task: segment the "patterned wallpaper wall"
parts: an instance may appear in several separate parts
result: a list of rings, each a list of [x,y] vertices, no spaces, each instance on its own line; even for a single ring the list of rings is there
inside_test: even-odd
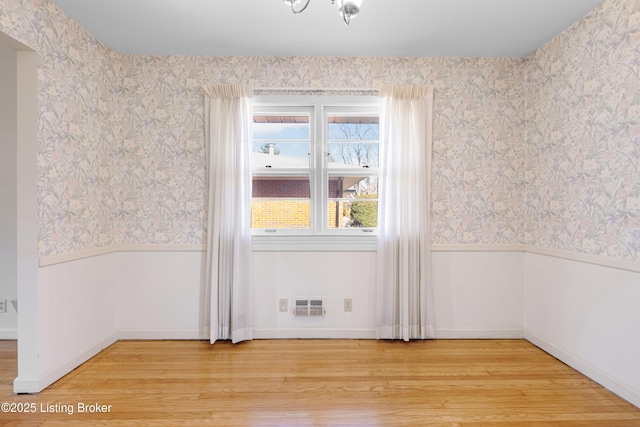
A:
[[[196,244],[204,242],[204,195],[203,84],[211,82],[244,82],[263,87],[374,87],[381,83],[434,83],[433,243],[534,244],[638,260],[638,208],[640,196],[638,185],[638,57],[638,5],[636,0],[611,0],[526,60],[501,58],[320,58],[125,56],[112,52],[46,0],[5,0],[0,3],[0,30],[38,51],[39,133],[40,255],[51,255],[121,243],[149,243]]]
[[[524,243],[540,246],[640,261],[640,1],[609,0],[600,8],[559,35],[529,58],[525,67],[527,78],[526,92],[527,116],[525,155],[526,162],[525,225]]]
[[[0,31],[28,46],[38,53],[38,130],[39,152],[38,161],[39,225],[39,255],[57,254],[111,244],[116,226],[115,210],[117,206],[114,181],[115,155],[120,139],[118,132],[119,112],[115,109],[116,89],[120,87],[119,55],[107,48],[47,0],[2,0],[0,4]]]
[[[200,86],[205,82],[246,82],[258,87],[375,87],[382,83],[409,83],[432,82],[436,87],[434,106],[433,238],[435,243],[519,243],[522,236],[522,196],[524,173],[521,147],[524,129],[522,59],[380,58],[348,58],[306,57],[284,58],[252,57],[170,57],[125,56],[122,62],[124,76],[121,102],[124,143],[118,166],[120,199],[118,243],[199,243],[203,242],[204,210],[203,94]]]

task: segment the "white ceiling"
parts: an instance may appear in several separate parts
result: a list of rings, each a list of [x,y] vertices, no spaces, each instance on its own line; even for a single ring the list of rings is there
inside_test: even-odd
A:
[[[283,0],[51,0],[55,4],[111,48],[124,54],[145,54],[293,56],[459,56],[467,57],[526,56],[599,5],[605,0],[363,0],[361,14],[346,27],[331,0],[312,0],[307,10],[299,15],[293,15]]]

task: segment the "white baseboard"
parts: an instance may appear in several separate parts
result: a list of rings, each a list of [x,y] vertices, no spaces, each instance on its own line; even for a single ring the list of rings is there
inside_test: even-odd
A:
[[[253,328],[253,339],[376,339],[375,329],[344,329],[322,328],[293,328],[285,329]],[[170,329],[146,330],[120,329],[118,337],[123,340],[209,340],[208,333],[197,330],[176,330]],[[455,330],[437,329],[436,334],[436,339],[520,339],[524,338],[524,331],[520,329],[494,330]]]
[[[18,377],[14,379],[13,385],[13,389],[14,393],[21,394],[19,393],[33,394],[37,393],[45,387],[40,387],[41,382],[39,377],[28,377],[30,378],[22,377]]]
[[[16,340],[17,338],[17,329],[0,329],[0,340]]]
[[[253,328],[253,335],[254,339],[376,339],[375,329],[359,329],[305,328],[279,329],[259,329]]]
[[[150,330],[128,329],[120,329],[118,336],[120,340],[208,340],[209,338],[208,332],[204,332],[196,329],[187,329],[183,330],[179,329],[164,329]]]
[[[508,329],[492,330],[488,329],[478,330],[468,330],[446,329],[436,329],[435,334],[435,339],[520,339],[524,338],[524,330],[520,329]]]
[[[42,374],[37,378],[26,378],[18,377],[13,381],[14,393],[38,393],[64,376],[100,352],[114,343],[118,340],[118,335],[115,334],[100,341],[82,353],[72,358],[46,373]]]
[[[570,366],[617,395],[634,405],[640,408],[640,390],[635,389],[626,384],[587,362],[575,355],[565,351],[553,344],[529,332],[525,332],[525,338],[530,342],[546,352]]]
[[[304,339],[308,338],[313,339],[376,339],[376,333],[375,329],[329,329],[310,328],[306,329],[254,329],[254,339],[296,339],[300,338]],[[520,339],[524,338],[524,332],[522,329],[506,330],[445,330],[441,329],[435,331],[436,335],[435,339]]]

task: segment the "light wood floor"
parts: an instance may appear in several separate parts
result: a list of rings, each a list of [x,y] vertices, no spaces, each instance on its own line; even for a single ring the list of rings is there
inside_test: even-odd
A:
[[[224,342],[213,345],[200,341],[120,341],[37,395],[13,395],[11,383],[16,373],[16,342],[0,342],[0,402],[36,405],[36,413],[24,414],[0,413],[0,425],[85,425],[258,426],[263,425],[296,426],[316,425],[423,426],[640,426],[640,410],[523,340],[441,340],[404,343],[369,340],[258,340],[233,346]],[[86,404],[111,405],[110,413],[78,413],[78,402]],[[74,412],[53,413],[70,409]]]

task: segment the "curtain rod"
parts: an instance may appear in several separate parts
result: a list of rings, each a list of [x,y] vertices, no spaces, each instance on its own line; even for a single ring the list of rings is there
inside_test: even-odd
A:
[[[373,91],[378,92],[380,88],[375,88],[353,87],[349,88],[341,87],[334,88],[334,87],[274,87],[256,87],[252,89],[255,91],[342,91],[346,92],[351,91]]]

